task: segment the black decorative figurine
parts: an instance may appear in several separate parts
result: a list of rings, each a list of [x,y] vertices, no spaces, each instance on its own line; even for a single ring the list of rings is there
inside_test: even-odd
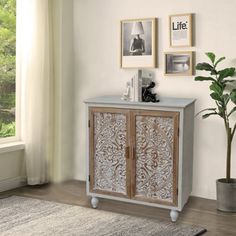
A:
[[[155,82],[152,81],[149,85],[148,87],[143,87],[142,90],[142,101],[145,102],[151,102],[156,103],[154,102],[159,102],[159,99],[157,99],[156,94],[157,93],[152,93],[152,90],[155,86]]]

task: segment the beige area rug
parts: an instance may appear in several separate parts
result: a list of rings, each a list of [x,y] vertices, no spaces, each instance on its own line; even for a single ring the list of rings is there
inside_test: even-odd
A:
[[[53,235],[60,236],[125,236],[192,236],[201,235],[205,230],[200,227],[168,222],[162,222],[155,220],[143,218],[108,212],[97,209],[93,209],[81,207],[46,201],[16,196],[11,197],[0,200],[0,236],[49,236]]]

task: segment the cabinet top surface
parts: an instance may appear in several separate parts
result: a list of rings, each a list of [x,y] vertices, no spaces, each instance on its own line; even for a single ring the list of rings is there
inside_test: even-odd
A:
[[[193,103],[194,103],[195,99],[191,98],[184,98],[164,97],[160,97],[160,102],[154,103],[148,102],[138,102],[126,101],[122,100],[120,96],[101,96],[103,97],[98,97],[87,99],[84,102],[89,105],[94,104],[114,105],[133,106],[137,106],[156,107],[166,107],[183,108]]]

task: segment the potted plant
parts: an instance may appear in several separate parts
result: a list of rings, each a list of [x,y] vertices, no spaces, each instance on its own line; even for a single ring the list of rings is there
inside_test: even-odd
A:
[[[231,177],[231,150],[233,138],[236,131],[236,119],[233,115],[236,111],[236,88],[235,79],[228,79],[235,75],[235,68],[232,67],[218,70],[218,64],[226,58],[221,56],[218,60],[213,52],[209,52],[205,54],[210,59],[210,63],[203,62],[196,65],[196,70],[202,70],[208,72],[209,76],[196,76],[194,81],[206,81],[211,82],[209,87],[210,91],[210,97],[215,101],[215,107],[204,109],[197,114],[204,112],[203,117],[204,119],[213,116],[219,116],[223,121],[226,133],[227,144],[226,163],[226,177],[216,181],[217,189],[217,208],[223,211],[236,212],[236,179]]]

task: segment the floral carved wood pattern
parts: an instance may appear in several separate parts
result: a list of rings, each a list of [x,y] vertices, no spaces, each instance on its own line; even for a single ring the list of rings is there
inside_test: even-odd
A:
[[[136,116],[136,185],[136,196],[139,196],[155,200],[160,200],[172,203],[173,201],[173,159],[174,137],[174,118],[168,117]]]
[[[97,190],[109,191],[119,193],[126,194],[126,161],[125,152],[127,137],[127,127],[126,115],[118,113],[95,112],[94,115],[94,189]]]

